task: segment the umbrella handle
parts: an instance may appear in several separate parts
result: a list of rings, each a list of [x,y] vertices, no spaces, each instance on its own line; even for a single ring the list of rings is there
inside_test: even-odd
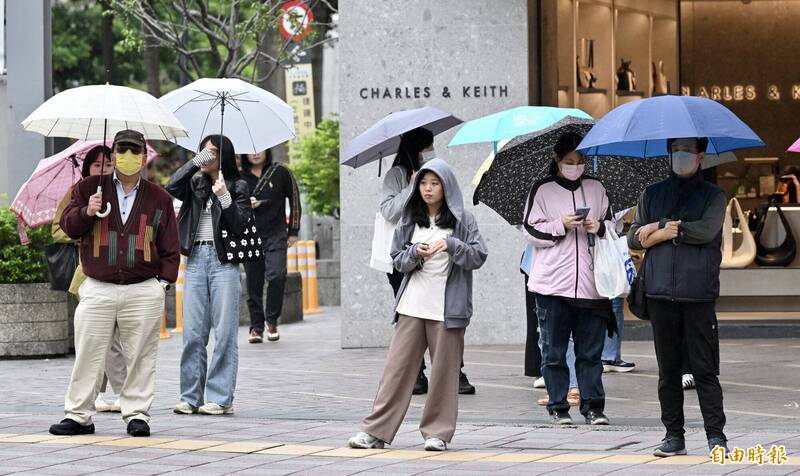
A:
[[[108,203],[107,201],[105,210],[96,212],[96,216],[100,218],[101,218],[107,217],[111,210],[111,205],[109,201]],[[97,190],[98,194],[102,191],[102,187],[98,185]]]

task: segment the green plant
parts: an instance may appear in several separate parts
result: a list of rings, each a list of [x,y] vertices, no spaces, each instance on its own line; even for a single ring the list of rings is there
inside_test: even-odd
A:
[[[48,282],[48,274],[44,246],[51,242],[50,227],[44,226],[34,229],[28,230],[28,236],[31,242],[27,245],[21,245],[17,230],[16,216],[6,207],[1,207],[0,212],[0,284]]]
[[[300,183],[301,189],[305,192],[309,208],[312,214],[321,215],[332,214],[335,209],[339,207],[339,123],[337,119],[326,118],[317,127],[313,133],[300,138],[290,144],[290,166]]]

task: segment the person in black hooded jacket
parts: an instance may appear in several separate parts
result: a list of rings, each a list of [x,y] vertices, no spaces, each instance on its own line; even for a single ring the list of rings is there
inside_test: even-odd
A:
[[[694,376],[710,451],[717,446],[726,448],[727,441],[723,430],[725,423],[722,391],[717,374],[719,363],[719,345],[715,303],[719,295],[719,278],[721,259],[721,234],[726,205],[726,195],[720,188],[704,179],[701,167],[708,142],[707,138],[669,139],[667,146],[671,159],[673,172],[670,178],[647,187],[640,198],[634,222],[628,234],[629,247],[638,250],[647,249],[642,265],[648,314],[651,321],[659,370],[658,394],[661,405],[661,419],[666,428],[666,436],[653,455],[663,457],[685,453],[682,376],[683,344]]]

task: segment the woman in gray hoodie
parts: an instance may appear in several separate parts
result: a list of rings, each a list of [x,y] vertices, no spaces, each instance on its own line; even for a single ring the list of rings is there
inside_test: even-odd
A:
[[[463,355],[464,333],[472,314],[472,271],[483,266],[488,253],[473,215],[464,208],[460,188],[452,170],[443,160],[435,159],[422,166],[414,181],[414,187],[403,208],[402,218],[395,231],[391,254],[396,270],[405,274],[397,293],[393,317],[395,331],[391,341],[383,374],[371,414],[362,421],[361,431],[349,440],[349,446],[355,448],[383,448],[385,443],[391,443],[408,409],[417,373],[417,366],[426,349],[430,351],[433,370],[429,393],[419,428],[425,440],[425,450],[443,451],[455,432],[458,409],[459,365]]]

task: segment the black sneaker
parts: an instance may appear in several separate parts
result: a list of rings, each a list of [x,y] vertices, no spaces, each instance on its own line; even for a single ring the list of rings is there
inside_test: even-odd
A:
[[[589,409],[585,416],[585,420],[586,424],[593,425],[609,425],[609,419],[604,415],[602,411],[595,409]]]
[[[147,422],[143,420],[139,419],[133,419],[128,423],[127,430],[128,434],[134,437],[150,437],[150,428]]]
[[[729,453],[727,445],[727,440],[723,437],[712,437],[708,439],[708,444],[709,452],[711,452],[714,448],[718,446],[724,449],[726,457]]]
[[[95,434],[95,428],[94,424],[82,425],[74,420],[65,417],[60,423],[51,425],[49,432],[54,435],[65,435],[69,436],[76,435]]]
[[[654,450],[653,455],[659,457],[669,457],[679,455],[686,455],[685,440],[683,437],[675,436],[671,436],[667,435],[662,441],[662,444]]]
[[[470,384],[467,377],[464,373],[460,371],[459,378],[459,394],[464,395],[472,395],[476,393],[476,390],[474,386]]]
[[[417,377],[412,393],[414,395],[420,395],[428,393],[428,380],[423,371],[420,371]]]
[[[555,410],[551,415],[551,422],[556,425],[572,425],[573,423],[568,411],[564,410],[564,411]]]
[[[630,363],[623,360],[614,361],[602,360],[603,368],[603,373],[615,372],[618,373],[624,373],[632,371],[635,367],[635,363]]]

